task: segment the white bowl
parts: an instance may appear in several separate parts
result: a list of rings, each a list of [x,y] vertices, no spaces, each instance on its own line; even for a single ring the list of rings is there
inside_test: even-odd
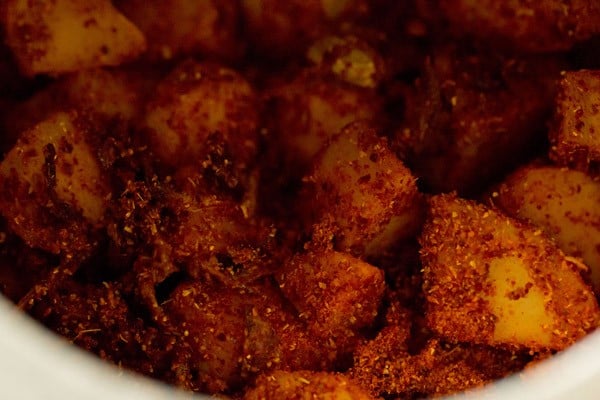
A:
[[[154,400],[205,399],[209,397],[186,393],[142,376],[121,370],[76,347],[49,331],[17,309],[7,300],[0,296],[0,385],[0,399],[45,400],[84,399],[89,400]],[[478,399],[501,400],[535,399],[540,400],[600,400],[600,331],[597,331],[562,353],[526,371],[478,390],[450,397],[449,399],[474,400]]]

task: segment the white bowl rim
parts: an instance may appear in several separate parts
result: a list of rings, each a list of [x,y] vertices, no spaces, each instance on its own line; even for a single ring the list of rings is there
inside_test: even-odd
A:
[[[154,400],[207,399],[207,396],[186,393],[151,379],[117,368],[82,350],[44,328],[0,295],[0,325],[2,329],[0,336],[0,374],[3,378],[0,387],[0,398],[62,400],[70,398],[83,398],[91,400],[128,400],[135,399]],[[480,389],[446,398],[469,400],[483,399],[496,400],[510,399],[567,400],[590,400],[600,398],[600,329],[563,352],[520,373]]]

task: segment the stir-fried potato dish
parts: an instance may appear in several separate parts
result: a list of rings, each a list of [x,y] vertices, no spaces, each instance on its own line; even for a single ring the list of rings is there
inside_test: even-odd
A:
[[[593,0],[484,0],[168,0],[3,0],[0,6],[0,291],[22,310],[70,342],[119,366],[188,390],[233,399],[410,399],[442,396],[482,386],[524,370],[567,348],[600,326],[600,2]]]

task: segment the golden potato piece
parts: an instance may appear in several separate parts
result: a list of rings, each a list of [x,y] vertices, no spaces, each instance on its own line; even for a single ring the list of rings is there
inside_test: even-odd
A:
[[[22,71],[27,75],[44,74],[56,75],[94,67],[119,65],[136,57],[145,50],[145,38],[139,30],[112,6],[110,0],[47,0],[31,2],[26,0],[8,0],[2,10],[7,42],[13,51]]]
[[[367,120],[374,121],[381,118],[382,106],[380,101],[371,90],[344,84],[331,79],[323,79],[308,73],[297,76],[293,81],[271,88],[267,93],[273,109],[269,116],[274,141],[283,155],[281,159],[293,169],[292,173],[303,173],[313,160],[316,155],[327,143],[334,136],[349,123],[359,120]]]
[[[203,390],[213,393],[237,388],[256,374],[276,369],[314,369],[331,368],[331,355],[321,349],[323,344],[311,337],[295,315],[285,308],[282,297],[269,283],[240,287],[235,289],[193,281],[180,284],[165,302],[164,306],[169,323],[176,328],[181,340],[188,343],[194,353],[191,359],[200,361],[189,367],[197,373],[197,385]]]
[[[273,250],[274,240],[271,227],[254,218],[246,217],[240,204],[226,197],[211,194],[199,195],[197,199],[186,194],[175,194],[180,203],[180,219],[176,231],[168,240],[174,247],[174,254],[178,261],[182,262],[188,274],[196,279],[209,274],[221,281],[234,285],[247,283],[269,274],[278,266]]]
[[[386,326],[375,339],[366,343],[355,352],[355,362],[349,375],[374,396],[384,396],[393,398],[436,397],[449,394],[484,385],[522,368],[525,363],[524,358],[512,352],[491,347],[468,344],[446,344],[437,339],[430,339],[417,352],[412,354],[403,349],[395,337],[399,333],[396,326]]]
[[[577,264],[563,254],[541,231],[505,216],[497,211],[471,201],[460,199],[453,194],[434,196],[431,200],[431,209],[421,237],[427,324],[436,332],[449,340],[541,350],[562,350],[598,326],[600,313],[594,294],[581,278]]]
[[[578,42],[586,39],[600,32],[600,25],[598,21],[600,17],[600,7],[597,2],[585,0],[575,0],[567,2],[560,0],[547,0],[540,2],[525,0],[514,0],[499,2],[492,0],[440,0],[431,2],[432,8],[439,7],[450,22],[451,29],[456,32],[479,38],[484,38],[497,44],[510,46],[529,52],[549,52],[568,49]]]
[[[369,394],[349,378],[343,375],[335,373],[303,371],[295,371],[291,372],[281,371],[276,371],[259,377],[254,388],[249,389],[243,397],[244,400],[312,400],[316,399],[329,400],[369,400],[373,399]]]
[[[145,34],[148,44],[148,56],[152,59],[169,59],[178,57],[195,55],[214,56],[226,60],[233,60],[240,56],[244,47],[239,27],[239,4],[234,0],[198,0],[194,1],[184,0],[167,1],[159,0],[150,1],[144,0],[117,0],[114,5]]]
[[[600,155],[600,71],[584,70],[565,72],[559,86],[559,92],[556,99],[555,120],[549,135],[552,146],[550,156],[553,160],[561,165],[566,165],[584,171],[590,171],[597,175]]]
[[[62,247],[72,245],[68,243],[60,243],[59,235],[51,235],[49,239],[47,233],[59,228],[52,225],[58,220],[82,217],[91,225],[101,226],[110,192],[107,182],[95,153],[89,142],[91,131],[90,127],[74,113],[57,113],[25,132],[0,164],[0,184],[2,188],[0,207],[10,226],[31,245],[56,252]],[[41,219],[40,212],[50,219]]]
[[[245,309],[251,306],[251,302],[245,301],[244,296],[234,290],[222,290],[218,292],[199,284],[190,283],[178,286],[164,306],[169,319],[180,328],[181,340],[190,342],[193,351],[201,355],[202,362],[197,365],[199,383],[200,387],[211,392],[218,392],[234,385],[239,385],[241,378],[241,363],[245,333]]]
[[[176,167],[201,160],[207,151],[207,143],[212,136],[218,136],[223,140],[231,157],[225,161],[245,170],[254,158],[256,151],[258,117],[256,96],[254,90],[244,78],[233,70],[215,65],[197,63],[191,59],[182,63],[158,86],[154,99],[148,104],[143,125],[152,149],[165,165]]]
[[[533,166],[522,168],[505,180],[492,200],[510,216],[528,221],[544,230],[547,235],[554,238],[561,249],[568,255],[582,258],[585,264],[590,267],[592,283],[596,293],[600,293],[600,213],[597,206],[600,202],[600,183],[582,172],[551,166]]]
[[[335,246],[342,251],[349,251],[356,255],[377,255],[393,244],[413,234],[421,221],[421,198],[416,186],[415,179],[410,172],[387,147],[387,141],[378,137],[374,131],[362,123],[354,123],[343,129],[317,157],[311,175],[306,178],[306,185],[301,204],[311,208],[306,212],[312,215],[311,221],[318,221],[322,218],[331,219],[333,224],[339,231],[335,239]]]
[[[365,13],[368,9],[365,0],[294,0],[283,2],[276,0],[242,0],[241,2],[244,19],[250,40],[261,52],[270,57],[288,57],[301,54],[311,41],[330,31],[338,23],[354,20]]]
[[[555,81],[559,76],[561,62],[555,57],[526,57],[516,58],[455,45],[442,45],[434,48],[425,66],[422,77],[418,79],[406,98],[406,120],[398,131],[394,143],[401,157],[430,192],[445,193],[455,190],[461,195],[471,196],[486,188],[490,181],[500,178],[523,161],[546,136],[546,119],[552,108]]]
[[[297,309],[301,317],[327,335],[331,333],[355,331],[372,323],[377,315],[385,288],[383,271],[350,255],[330,250],[316,250],[295,256],[276,273],[276,278],[284,295]]]
[[[90,69],[68,75],[39,91],[30,98],[14,106],[11,111],[11,115],[6,118],[5,127],[9,135],[18,135],[23,131],[32,127],[51,115],[57,112],[73,109],[84,112],[105,121],[121,120],[129,122],[140,114],[142,107],[142,97],[138,92],[138,85],[129,74],[119,71],[100,69]]]

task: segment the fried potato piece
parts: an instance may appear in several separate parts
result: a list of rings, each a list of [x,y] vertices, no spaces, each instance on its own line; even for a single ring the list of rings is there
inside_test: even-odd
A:
[[[143,128],[151,148],[164,164],[173,167],[179,167],[202,158],[205,154],[207,140],[215,135],[221,137],[228,147],[231,158],[224,161],[233,164],[242,171],[247,169],[255,156],[257,147],[257,127],[258,123],[257,100],[254,90],[243,77],[231,69],[211,64],[203,64],[189,60],[182,63],[174,70],[158,85],[155,96],[148,104],[143,124]]]
[[[295,371],[291,372],[281,371],[275,371],[271,373],[263,375],[256,381],[255,387],[248,390],[243,397],[244,400],[269,400],[273,399],[288,400],[311,400],[315,399],[338,400],[369,400],[373,398],[359,386],[346,376],[334,373],[303,371]]]
[[[415,354],[408,354],[397,341],[398,332],[393,325],[385,328],[376,338],[358,349],[355,355],[355,364],[350,372],[350,376],[375,397],[410,398],[417,396],[437,397],[484,385],[522,368],[525,364],[525,359],[511,352],[484,346],[470,345],[451,345],[443,343],[438,339],[431,339]]]
[[[310,325],[325,339],[333,338],[336,342],[345,341],[344,337],[352,337],[361,329],[371,324],[377,315],[385,288],[383,272],[375,267],[349,255],[331,250],[315,250],[295,256],[276,273],[276,278],[283,293],[299,312],[300,317]]]
[[[562,350],[598,326],[600,313],[594,294],[580,276],[577,264],[563,254],[541,231],[505,216],[497,211],[471,201],[460,199],[453,194],[434,196],[431,200],[431,209],[421,237],[427,324],[433,331],[449,340],[538,350]]]
[[[555,120],[549,135],[552,146],[550,153],[550,158],[559,164],[596,174],[599,172],[600,152],[600,71],[583,70],[579,71],[568,71],[564,73],[559,86],[559,92],[556,99]]]
[[[428,190],[435,193],[455,190],[462,195],[474,195],[488,184],[512,169],[542,143],[546,133],[545,120],[551,112],[555,81],[559,76],[561,62],[554,57],[521,59],[453,45],[435,47],[425,66],[423,75],[406,98],[406,119],[402,127],[397,131],[394,144],[400,156],[421,180]]]
[[[235,60],[241,55],[244,47],[242,38],[240,34],[240,15],[239,4],[234,0],[202,0],[198,1],[180,0],[165,2],[161,0],[150,1],[142,0],[117,0],[114,5],[145,34],[148,45],[147,55],[151,60],[169,59],[195,55],[212,56],[225,60]]]
[[[99,120],[98,122],[119,120],[129,122],[141,114],[142,106],[142,100],[139,88],[140,84],[128,73],[114,70],[96,69],[89,69],[66,76],[45,88],[37,92],[30,98],[18,104],[11,109],[11,114],[4,123],[7,135],[16,136],[25,130],[30,128],[56,112],[75,109]]]
[[[296,0],[284,2],[276,0],[242,0],[241,2],[244,19],[251,43],[263,54],[271,58],[277,58],[294,56],[302,53],[310,43],[332,29],[336,24],[354,20],[367,12],[368,8],[367,2],[362,0],[312,0],[308,1]]]
[[[306,212],[309,216],[308,221],[325,221],[334,225],[335,243],[337,250],[348,251],[355,255],[374,255],[383,251],[393,244],[413,234],[421,222],[421,197],[416,186],[415,179],[411,173],[387,146],[387,141],[377,136],[375,132],[362,122],[349,125],[333,138],[326,149],[317,157],[311,174],[305,179],[306,183],[300,204],[310,208]]]
[[[596,293],[600,293],[600,214],[597,210],[597,206],[600,202],[600,183],[582,172],[551,166],[531,166],[522,168],[510,176],[502,183],[492,201],[510,216],[528,221],[544,230],[547,235],[554,238],[559,246],[566,254],[582,258],[584,263],[591,268],[591,279]]]
[[[6,41],[12,50],[23,73],[27,75],[45,74],[56,75],[88,68],[119,65],[135,58],[145,50],[146,43],[143,34],[130,22],[114,8],[109,0],[47,0],[32,2],[24,0],[7,0],[2,9],[2,18],[6,34]]]
[[[193,353],[191,367],[197,380],[196,385],[199,389],[213,393],[237,389],[258,373],[269,371],[276,368],[287,369],[319,369],[331,367],[331,355],[326,353],[308,334],[306,329],[294,315],[286,310],[281,297],[268,283],[234,289],[203,283],[197,281],[180,284],[164,304],[165,311],[170,325],[176,327],[182,341],[189,343]]]
[[[353,121],[362,120],[376,121],[381,118],[382,104],[373,91],[333,80],[322,78],[320,73],[305,72],[290,82],[270,88],[267,92],[270,107],[269,122],[276,148],[283,163],[287,165],[291,174],[304,173],[316,155],[326,144],[335,135],[345,126]]]
[[[198,359],[198,384],[202,390],[207,390],[211,392],[218,392],[241,383],[241,362],[245,324],[244,314],[248,306],[241,295],[229,290],[221,290],[221,293],[208,290],[199,285],[185,284],[177,288],[165,305],[166,313],[179,327],[183,340],[190,341],[198,355],[193,358]]]
[[[211,194],[202,195],[195,199],[185,194],[180,197],[180,209],[175,212],[181,213],[176,232],[164,240],[174,245],[174,258],[185,263],[185,269],[190,276],[198,278],[208,273],[219,280],[233,284],[247,283],[273,272],[278,265],[276,261],[275,234],[269,226],[256,219],[246,217],[241,206],[234,201],[225,197]]]
[[[0,164],[0,185],[2,189],[2,195],[0,199],[0,210],[7,219],[10,227],[24,239],[29,245],[57,253],[62,249],[76,247],[78,231],[75,227],[83,224],[99,227],[103,225],[103,218],[110,192],[105,174],[90,142],[95,130],[75,113],[57,113],[25,132]],[[67,225],[61,227],[60,221]]]
[[[585,0],[575,0],[568,2],[557,0],[540,2],[528,0],[511,0],[500,3],[493,0],[434,0],[426,3],[430,9],[435,11],[439,9],[450,25],[450,30],[456,33],[487,40],[488,42],[529,52],[550,52],[570,49],[575,43],[587,39],[600,32],[598,21],[600,17],[600,6],[597,2]]]

